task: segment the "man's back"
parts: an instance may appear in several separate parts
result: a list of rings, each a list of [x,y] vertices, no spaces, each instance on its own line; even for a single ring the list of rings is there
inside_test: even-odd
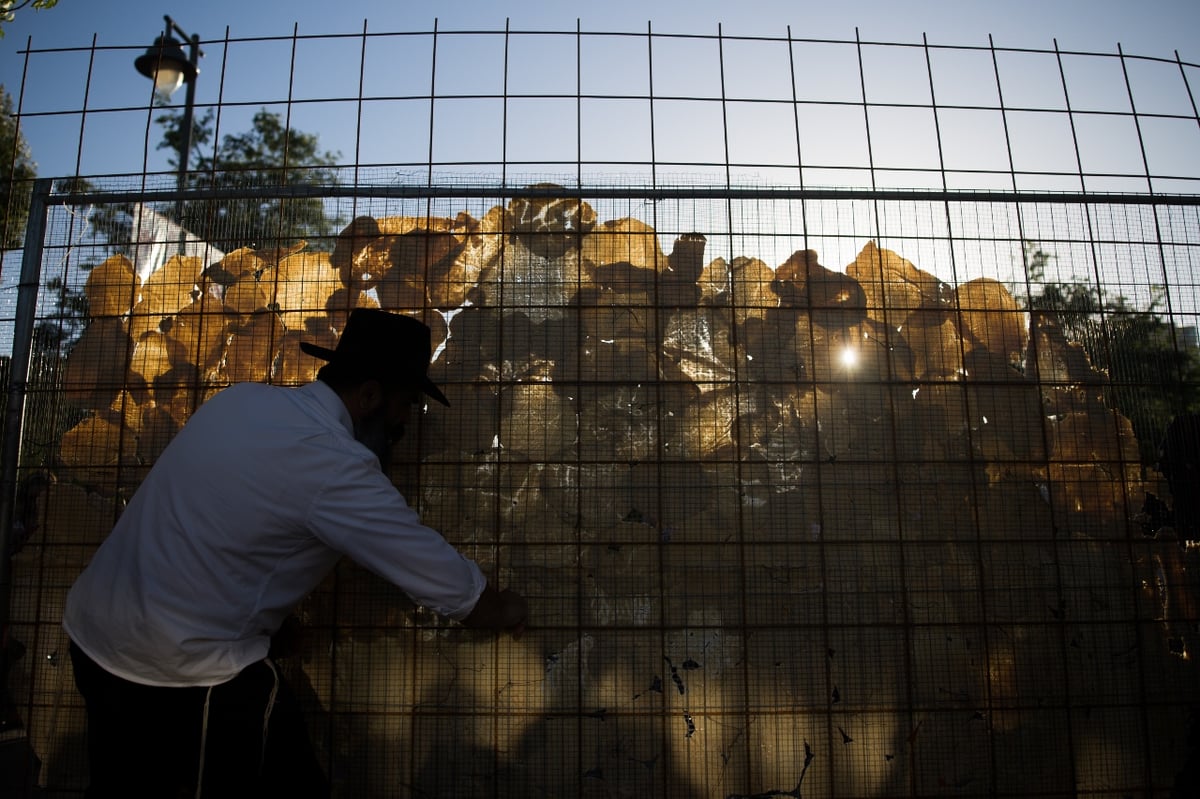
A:
[[[386,482],[369,451],[354,441],[348,415],[335,394],[321,383],[296,389],[244,383],[225,390],[204,404],[165,450],[68,599],[65,623],[73,639],[99,663],[125,678],[149,684],[211,683],[231,677],[248,663],[265,657],[270,636],[290,610],[333,566],[341,554],[315,535],[309,516],[326,483],[358,473],[366,479]],[[105,634],[94,633],[104,622]]]

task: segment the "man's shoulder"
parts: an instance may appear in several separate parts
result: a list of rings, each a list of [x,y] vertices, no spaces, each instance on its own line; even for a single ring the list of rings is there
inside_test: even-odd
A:
[[[254,427],[253,432],[265,434],[276,431],[293,441],[308,441],[313,444],[318,439],[329,436],[336,440],[353,438],[349,420],[340,418],[346,413],[339,397],[319,381],[299,386],[283,386],[260,383],[240,383],[229,386],[208,401],[217,406],[221,417],[237,425]]]
[[[261,383],[245,382],[233,384],[214,394],[197,408],[188,424],[193,427],[216,425],[260,424],[264,421],[279,417],[277,421],[283,421],[282,417],[289,415],[288,409],[295,406],[294,396],[296,389]]]
[[[296,390],[292,388],[257,382],[242,382],[233,384],[212,395],[205,405],[238,402],[268,401],[272,399],[283,399]]]
[[[234,396],[250,394],[256,394],[265,395],[292,390],[281,386],[258,382],[242,382],[232,384],[219,392],[213,396]]]

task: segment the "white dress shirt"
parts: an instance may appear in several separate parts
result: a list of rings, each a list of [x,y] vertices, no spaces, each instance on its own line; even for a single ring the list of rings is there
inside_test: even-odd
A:
[[[416,603],[458,620],[470,613],[487,583],[479,568],[421,521],[380,468],[376,455],[353,438],[352,419],[336,392],[316,381],[298,389],[250,383],[231,386],[202,405],[160,456],[108,537],[68,594],[63,624],[72,641],[108,672],[137,683],[166,686],[202,686],[222,683],[267,654],[271,637],[295,605],[319,584],[343,554],[403,589]]]

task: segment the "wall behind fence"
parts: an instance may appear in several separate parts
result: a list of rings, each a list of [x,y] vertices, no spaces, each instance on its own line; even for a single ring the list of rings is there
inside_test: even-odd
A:
[[[299,341],[333,345],[349,308],[375,305],[425,319],[440,346],[431,372],[453,405],[429,409],[395,453],[392,478],[429,524],[531,600],[533,623],[521,641],[483,637],[427,614],[365,569],[346,562],[297,612],[306,636],[284,667],[301,688],[316,739],[339,796],[1165,796],[1196,754],[1186,735],[1197,697],[1194,519],[1185,488],[1158,469],[1158,448],[1173,418],[1197,408],[1198,148],[1165,146],[1200,134],[1190,90],[1195,65],[1120,55],[642,34],[426,32],[208,42],[201,96],[226,132],[264,105],[351,158],[331,185],[223,177],[177,197],[147,167],[156,109],[85,98],[67,109],[37,89],[39,59],[80,58],[93,84],[134,51],[31,52],[19,119],[24,130],[70,138],[92,185],[50,194],[39,283],[57,280],[36,316],[13,528],[11,634],[29,648],[9,678],[18,714],[43,764],[36,778],[48,795],[75,795],[86,782],[83,719],[59,625],[64,594],[158,454],[201,401],[240,379],[296,386],[316,374]],[[172,257],[179,233],[145,235],[182,198],[184,227],[217,231],[221,239]],[[222,203],[248,199],[273,209],[274,236],[219,222]],[[146,134],[101,170],[92,153],[109,125]],[[337,222],[329,235],[292,236],[303,199]],[[253,65],[280,74],[273,90],[245,96],[235,75]]]

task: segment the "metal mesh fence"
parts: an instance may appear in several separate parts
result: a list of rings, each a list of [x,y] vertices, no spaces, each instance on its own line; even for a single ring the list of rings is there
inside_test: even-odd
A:
[[[533,600],[534,627],[520,642],[478,636],[423,612],[361,566],[346,563],[298,610],[305,642],[285,663],[306,694],[315,735],[341,795],[606,795],[751,795],[802,788],[804,795],[1106,795],[1169,788],[1189,755],[1184,734],[1194,687],[1195,595],[1176,485],[1154,467],[1167,425],[1194,400],[1193,287],[1156,283],[1165,250],[1183,275],[1198,256],[1200,227],[1195,204],[928,199],[809,199],[746,190],[744,198],[665,196],[628,187],[598,189],[595,199],[548,188],[429,197],[375,196],[363,185],[359,197],[328,200],[358,215],[329,248],[238,249],[214,261],[174,256],[142,282],[123,254],[74,271],[89,252],[71,233],[79,211],[51,208],[42,261],[89,301],[90,317],[64,359],[46,362],[28,390],[21,545],[14,561],[13,635],[30,645],[15,682],[48,787],[80,785],[82,722],[58,623],[63,595],[171,435],[213,391],[245,379],[292,385],[312,379],[318,361],[299,357],[298,341],[333,342],[349,307],[374,304],[424,318],[439,332],[433,373],[454,406],[429,410],[397,454],[393,479],[431,526]],[[1124,297],[1092,310],[1051,302],[1066,286]],[[1166,358],[1153,383],[1124,383],[1119,359]],[[808,237],[852,253],[827,268]]]
[[[299,341],[333,345],[350,308],[375,305],[420,317],[435,329],[433,376],[453,405],[427,409],[394,454],[391,478],[429,524],[532,602],[530,631],[518,641],[473,633],[420,609],[361,565],[344,562],[296,612],[304,637],[282,664],[299,691],[337,796],[1166,796],[1195,788],[1197,679],[1196,490],[1188,416],[1198,410],[1197,281],[1200,220],[1189,156],[1159,164],[1149,131],[1197,126],[1188,83],[1194,64],[1114,55],[720,37],[462,32],[364,34],[207,43],[235,77],[237,58],[274,49],[292,68],[283,93],[245,96],[225,72],[211,107],[225,118],[270,103],[301,128],[322,108],[352,119],[354,166],[332,169],[333,183],[248,177],[174,193],[146,169],[146,141],[127,176],[95,176],[85,155],[96,118],[135,118],[148,137],[157,109],[21,107],[22,126],[70,128],[91,183],[50,192],[38,254],[42,300],[32,319],[30,374],[7,396],[24,399],[22,446],[13,493],[10,638],[26,647],[9,676],[12,709],[41,763],[34,778],[44,795],[78,795],[86,783],[84,718],[60,625],[64,594],[171,436],[213,392],[244,379],[298,386],[316,374]],[[370,64],[395,51],[428,56],[429,95],[375,85]],[[303,88],[313,59],[354,51],[356,90]],[[270,211],[276,233],[239,229],[227,209],[247,199]],[[308,201],[317,203],[334,232],[293,237]],[[497,54],[499,71],[456,74],[465,51]],[[1133,133],[1119,153],[1087,144],[1111,124]],[[370,121],[404,110],[425,115],[402,135]],[[613,132],[607,110],[636,106],[639,123]],[[698,48],[709,71],[667,68]],[[195,241],[157,215],[177,206]],[[570,135],[535,136],[554,112]],[[1061,95],[1028,74],[1036,63],[1059,81]],[[952,91],[938,78],[952,71],[978,80]],[[91,48],[88,75],[117,53]],[[1184,94],[1135,91],[1151,78]],[[884,131],[917,130],[904,147]]]

